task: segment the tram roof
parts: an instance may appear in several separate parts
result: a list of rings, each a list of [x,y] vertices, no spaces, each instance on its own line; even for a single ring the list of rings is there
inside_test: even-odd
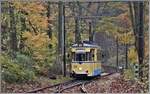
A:
[[[71,46],[73,47],[89,47],[92,48],[90,47],[95,48],[99,48],[99,46],[93,43],[84,43],[78,44],[76,43]]]

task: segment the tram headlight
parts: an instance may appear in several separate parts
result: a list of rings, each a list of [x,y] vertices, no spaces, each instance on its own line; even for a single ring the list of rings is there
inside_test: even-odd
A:
[[[82,70],[81,66],[80,68],[79,66],[79,70]]]

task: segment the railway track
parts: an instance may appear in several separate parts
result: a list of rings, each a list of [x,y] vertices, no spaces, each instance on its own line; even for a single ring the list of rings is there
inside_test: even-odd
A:
[[[72,80],[65,82],[56,84],[54,85],[50,85],[45,87],[39,88],[29,91],[25,92],[28,93],[36,93],[40,91],[42,91],[49,88],[53,88],[58,86],[71,83],[77,80]]]
[[[83,84],[84,83],[90,82],[88,81],[80,80],[74,83],[69,84],[71,85],[65,85],[67,86],[63,85],[61,89],[60,89],[56,92],[54,93],[61,93],[65,90],[72,88],[76,86],[79,86]]]
[[[73,87],[81,85],[85,82],[87,81],[83,80],[79,80],[73,79],[75,80],[66,81],[68,82],[59,83],[54,85],[50,85],[45,87],[39,88],[29,91],[25,92],[28,93],[36,93],[44,91],[46,89],[52,88],[53,89],[52,92],[56,93],[60,93],[65,90],[70,88],[74,88]]]
[[[80,88],[80,91],[83,93],[88,93],[88,91],[85,87],[85,85],[92,82],[93,81],[100,79],[102,79],[111,75],[115,73],[116,72],[113,72],[109,73],[103,73],[101,76],[94,79],[88,82],[83,83]]]
[[[79,86],[80,86],[80,91],[83,93],[88,93],[85,87],[86,84],[90,83],[95,80],[100,79],[101,79],[108,76],[113,74],[117,72],[115,71],[110,70],[113,71],[108,73],[103,73],[100,77],[96,77],[96,78],[89,80],[78,80],[76,79],[61,83],[55,84],[56,85],[51,85],[44,87],[29,91],[25,92],[28,93],[36,93],[41,92],[47,89],[52,89],[52,91],[50,92],[56,93],[60,93],[64,91],[65,90],[67,90],[74,87]],[[115,69],[114,67],[113,70]]]

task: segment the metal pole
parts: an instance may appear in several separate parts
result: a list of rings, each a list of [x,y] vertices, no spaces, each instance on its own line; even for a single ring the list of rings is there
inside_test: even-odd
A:
[[[63,6],[63,10],[64,18],[64,48],[63,46],[64,50],[63,57],[64,65],[63,63],[64,67],[63,65],[64,68],[64,72],[63,75],[65,78],[66,74],[66,39],[65,41],[66,37],[65,39],[66,35],[65,22],[65,6]]]
[[[65,77],[64,66],[64,62],[61,61],[64,61],[64,7],[63,2],[60,1],[58,5],[59,7],[59,17],[58,22],[59,20],[58,28],[58,32],[59,30],[58,35],[58,41],[59,39],[58,43],[59,41],[58,45],[59,49],[58,47],[59,51],[59,58],[57,59],[61,59],[58,61],[61,63],[62,67],[62,73]]]
[[[118,68],[118,51],[119,53],[118,49],[118,45],[119,47],[118,42],[118,35],[116,38],[116,51],[117,49],[116,56],[116,65]]]
[[[127,43],[125,44],[125,56],[126,56],[126,69],[128,69],[128,44]],[[127,40],[127,31],[126,31],[126,40]],[[127,42],[127,41],[126,41]]]

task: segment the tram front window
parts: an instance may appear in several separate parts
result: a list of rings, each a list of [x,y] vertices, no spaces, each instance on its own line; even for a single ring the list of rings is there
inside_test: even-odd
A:
[[[75,61],[86,61],[86,54],[84,53],[76,53],[76,56]]]
[[[94,61],[94,57],[93,56],[90,52],[87,52],[83,53],[85,52],[81,53],[77,53],[73,52],[72,55],[72,61]]]

